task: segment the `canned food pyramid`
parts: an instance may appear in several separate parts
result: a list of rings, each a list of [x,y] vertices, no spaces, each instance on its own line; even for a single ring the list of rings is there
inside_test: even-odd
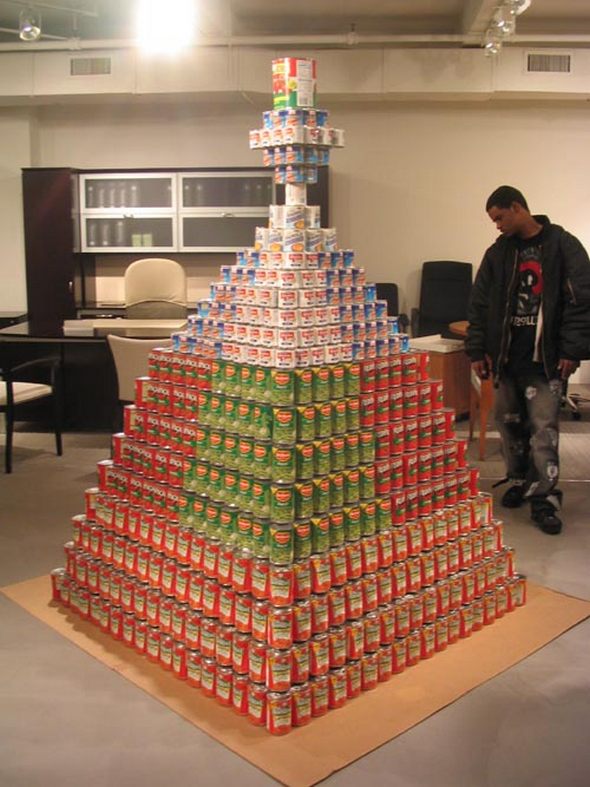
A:
[[[317,180],[317,167],[327,165],[331,149],[343,145],[343,132],[329,124],[327,112],[315,107],[316,63],[302,58],[282,58],[273,63],[274,103],[249,138],[274,176],[244,174],[240,201],[271,193],[273,182],[285,185],[285,205],[270,205],[268,226],[257,227],[252,246],[237,252],[235,264],[222,266],[219,278],[169,346],[151,351],[145,375],[137,379],[135,402],[124,409],[124,431],[113,436],[111,459],[99,461],[97,485],[86,492],[83,512],[72,517],[72,538],[64,544],[65,566],[51,573],[53,599],[187,683],[273,734],[281,735],[320,716],[502,618],[526,602],[526,581],[516,571],[514,551],[504,543],[502,522],[494,516],[490,495],[480,492],[478,472],[468,464],[465,441],[456,438],[454,412],[446,407],[442,381],[430,377],[428,354],[415,351],[349,249],[339,249],[335,229],[320,227],[318,206],[307,206],[307,184]]]

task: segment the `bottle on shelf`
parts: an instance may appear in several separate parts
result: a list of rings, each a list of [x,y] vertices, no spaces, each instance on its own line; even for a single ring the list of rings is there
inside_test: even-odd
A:
[[[130,198],[129,203],[131,207],[139,207],[139,188],[137,182],[132,182],[129,190],[130,194]]]
[[[119,182],[118,191],[118,205],[121,207],[125,207],[127,203],[127,182],[123,180]]]
[[[87,184],[86,189],[86,208],[95,208],[95,190],[93,184]]]
[[[97,188],[97,202],[96,207],[102,208],[106,207],[106,190],[104,182],[100,182]]]
[[[122,219],[118,219],[115,224],[115,246],[124,246],[128,244],[126,244],[125,221]]]
[[[111,245],[111,222],[108,220],[103,220],[100,225],[100,246],[107,247]]]
[[[241,205],[248,206],[252,205],[252,189],[251,184],[249,179],[245,178],[242,185],[241,194]]]
[[[97,228],[96,221],[92,220],[87,220],[86,228],[87,230],[87,246],[97,246]],[[90,205],[87,207],[91,207]]]
[[[205,204],[205,191],[204,186],[202,182],[197,181],[195,185],[194,192],[194,206],[201,206]]]
[[[191,207],[193,204],[193,191],[191,182],[187,179],[183,179],[183,207]]]
[[[108,207],[116,207],[118,198],[117,186],[116,181],[108,181]]]

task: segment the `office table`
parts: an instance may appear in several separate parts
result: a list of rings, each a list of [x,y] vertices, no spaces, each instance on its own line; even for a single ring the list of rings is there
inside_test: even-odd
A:
[[[146,338],[168,338],[172,331],[159,320],[150,326],[148,321],[141,321],[142,325],[124,325],[125,320],[116,320],[117,325],[101,325],[94,328],[90,335],[65,335],[62,324],[26,322],[0,329],[0,342],[4,364],[10,365],[53,354],[62,360],[64,371],[64,427],[68,430],[111,430],[118,411],[118,404],[116,371],[106,339],[107,333]],[[46,406],[42,401],[39,405],[31,404],[27,414],[31,420],[44,419]]]

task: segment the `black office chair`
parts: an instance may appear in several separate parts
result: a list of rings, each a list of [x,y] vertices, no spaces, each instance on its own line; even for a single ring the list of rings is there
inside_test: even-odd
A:
[[[472,263],[448,261],[429,261],[423,263],[419,307],[412,309],[411,316],[412,333],[413,337],[440,334],[446,338],[453,337],[448,328],[449,323],[467,319],[467,309],[472,287]]]
[[[12,473],[12,452],[14,425],[16,418],[15,410],[19,406],[46,397],[53,396],[53,409],[54,429],[57,455],[62,456],[62,404],[63,372],[60,358],[45,357],[14,365],[9,364],[0,356],[0,413],[5,413],[6,432],[5,453],[5,473]],[[21,382],[21,376],[27,379]]]
[[[387,310],[388,316],[398,316],[400,332],[406,332],[409,324],[409,319],[407,315],[399,312],[399,301],[398,284],[388,282],[386,283],[376,283],[376,288],[377,300],[387,300]]]

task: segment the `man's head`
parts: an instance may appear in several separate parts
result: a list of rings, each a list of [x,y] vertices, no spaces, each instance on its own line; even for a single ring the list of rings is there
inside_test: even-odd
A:
[[[526,200],[519,190],[511,186],[504,185],[499,187],[491,194],[486,203],[486,211],[501,233],[508,236],[519,235],[529,227],[532,219]]]

